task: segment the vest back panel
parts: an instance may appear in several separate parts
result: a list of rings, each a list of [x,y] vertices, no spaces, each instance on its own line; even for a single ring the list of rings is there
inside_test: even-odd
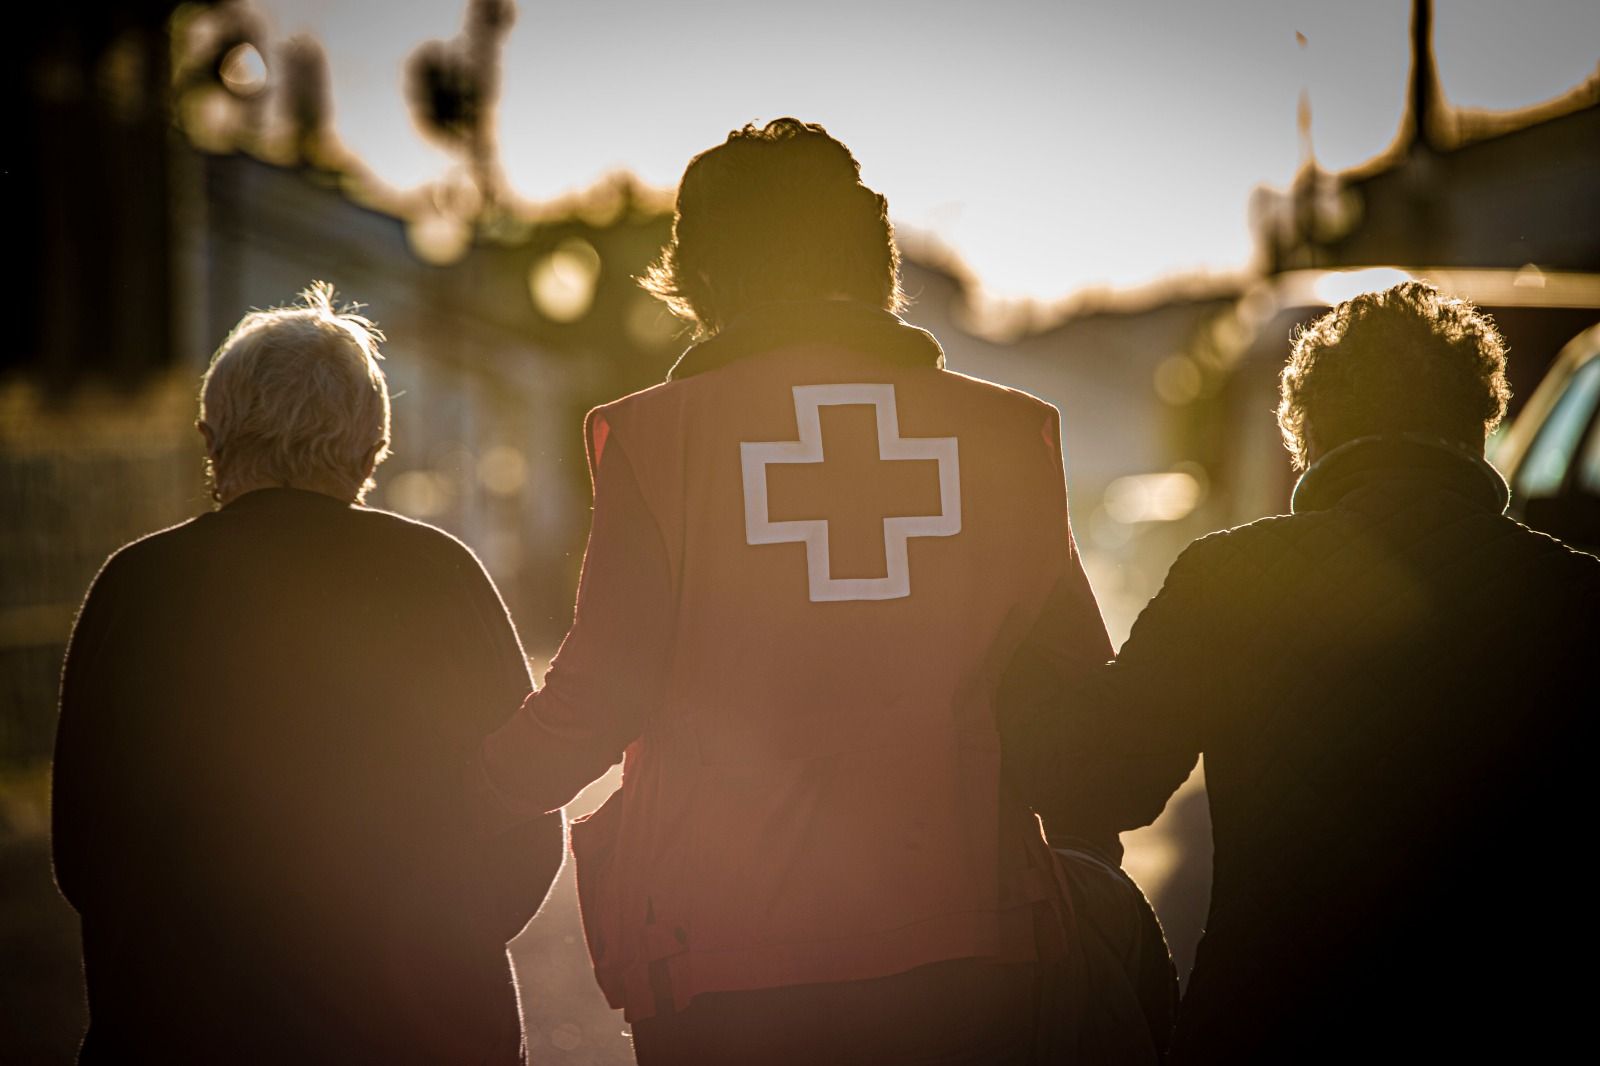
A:
[[[679,1007],[700,992],[867,978],[955,957],[1033,958],[1031,902],[1040,897],[1041,843],[1034,818],[1002,789],[993,698],[1002,674],[1071,557],[1056,411],[1033,397],[939,369],[879,364],[847,350],[807,346],[767,354],[625,398],[593,412],[588,429],[593,465],[622,448],[667,548],[678,605],[669,679],[640,739],[627,751],[623,790],[574,834],[586,926],[602,987],[632,1018],[649,1014],[664,988]]]

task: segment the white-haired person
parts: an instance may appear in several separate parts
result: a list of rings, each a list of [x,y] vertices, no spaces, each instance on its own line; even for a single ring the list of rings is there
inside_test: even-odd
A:
[[[361,505],[390,443],[390,407],[374,324],[334,305],[332,287],[318,282],[294,305],[248,314],[221,345],[202,381],[199,429],[205,438],[215,511],[124,546],[101,569],[79,614],[64,667],[52,810],[56,882],[81,917],[90,1020],[80,1061],[519,1063],[525,1059],[516,989],[505,947],[541,902],[562,860],[562,820],[555,814],[486,842],[473,833],[460,793],[461,765],[531,687],[522,647],[497,591],[470,550],[438,529]]]

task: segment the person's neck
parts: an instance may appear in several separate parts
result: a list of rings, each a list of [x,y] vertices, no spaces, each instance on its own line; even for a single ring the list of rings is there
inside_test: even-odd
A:
[[[302,481],[272,481],[262,480],[237,483],[230,483],[225,491],[219,491],[216,498],[218,505],[224,507],[241,497],[250,493],[267,489],[292,489],[305,492],[313,492],[347,504],[357,503],[357,497],[346,488],[325,483]]]
[[[669,371],[668,380],[678,380],[776,349],[806,344],[840,347],[906,366],[944,367],[944,353],[932,335],[881,307],[849,299],[822,298],[811,300],[775,301],[748,308],[711,337],[689,347]]]

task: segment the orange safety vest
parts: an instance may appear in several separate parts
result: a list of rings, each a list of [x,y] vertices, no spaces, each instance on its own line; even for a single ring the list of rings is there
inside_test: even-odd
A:
[[[949,958],[1037,959],[1034,905],[1055,895],[1037,819],[1002,787],[994,697],[1003,672],[1071,557],[1057,410],[1031,396],[927,365],[898,365],[824,342],[774,350],[638,393],[592,411],[587,436],[594,470],[611,447],[623,449],[666,546],[678,607],[667,681],[640,737],[626,749],[622,789],[572,831],[583,920],[598,979],[610,1003],[634,1019],[685,1007],[699,993],[876,978]]]

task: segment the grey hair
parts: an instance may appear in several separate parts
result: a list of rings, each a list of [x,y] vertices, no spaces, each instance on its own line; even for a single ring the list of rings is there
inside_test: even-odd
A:
[[[215,353],[200,385],[200,417],[212,432],[214,457],[207,462],[215,498],[225,499],[240,487],[265,484],[320,488],[360,502],[374,485],[364,468],[368,453],[377,448],[373,470],[388,455],[391,421],[390,401],[378,346],[384,335],[371,320],[355,312],[355,305],[336,308],[333,285],[317,280],[291,305],[250,312],[237,324]]]

